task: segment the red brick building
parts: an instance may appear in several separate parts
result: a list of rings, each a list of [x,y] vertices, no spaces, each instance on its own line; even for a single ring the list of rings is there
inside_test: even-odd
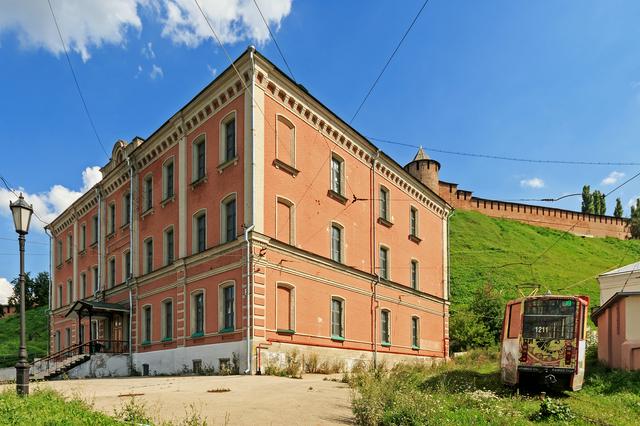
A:
[[[240,372],[263,370],[267,362],[278,362],[292,349],[349,364],[358,359],[440,359],[448,356],[448,247],[447,218],[452,208],[441,197],[372,144],[252,48],[247,50],[225,71],[146,139],[116,142],[110,161],[102,168],[103,180],[82,196],[48,227],[53,234],[53,275],[51,327],[51,352],[93,340],[99,350],[130,353],[132,368],[151,373],[172,373],[205,367],[217,369],[235,361]]]

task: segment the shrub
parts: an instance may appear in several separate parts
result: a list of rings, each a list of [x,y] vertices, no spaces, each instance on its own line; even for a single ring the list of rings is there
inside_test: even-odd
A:
[[[120,409],[114,410],[114,417],[127,423],[134,424],[150,424],[151,420],[146,411],[146,407],[144,403],[137,403],[135,398],[131,398],[128,402],[124,403]]]
[[[541,403],[539,411],[532,416],[532,420],[537,421],[545,421],[549,420],[560,421],[571,421],[575,417],[571,411],[570,407],[565,404],[556,401],[546,396]]]

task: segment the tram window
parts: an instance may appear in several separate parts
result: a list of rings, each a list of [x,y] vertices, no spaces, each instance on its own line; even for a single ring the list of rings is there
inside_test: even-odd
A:
[[[519,337],[521,326],[521,316],[520,318],[521,305],[520,303],[516,303],[509,306],[509,318],[508,325],[507,338],[511,339]]]
[[[576,304],[574,300],[560,299],[549,299],[540,298],[525,301],[523,337],[531,339],[574,339],[576,312]]]

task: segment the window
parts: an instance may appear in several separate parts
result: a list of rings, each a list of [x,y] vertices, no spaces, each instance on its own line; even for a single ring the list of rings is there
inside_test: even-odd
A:
[[[204,333],[204,292],[200,292],[192,295],[192,306],[191,310],[192,318],[192,336],[202,336]]]
[[[153,176],[147,176],[144,181],[143,194],[143,200],[144,212],[150,210],[153,206]]]
[[[343,176],[344,162],[341,158],[334,154],[333,154],[331,162],[331,190],[338,194],[343,195]]]
[[[93,268],[93,290],[94,294],[98,292],[99,288],[99,278],[98,267],[96,266],[94,267]]]
[[[132,194],[128,193],[123,196],[123,210],[122,215],[123,219],[122,224],[123,226],[128,224],[130,223],[131,203],[131,195]]]
[[[57,296],[58,307],[59,307],[63,306],[63,287],[64,286],[60,285],[58,287],[58,298]]]
[[[521,303],[515,303],[510,305],[509,306],[509,320],[507,326],[507,338],[512,339],[518,338],[521,330]]]
[[[66,259],[68,260],[72,258],[73,250],[73,238],[72,234],[69,234],[67,237],[67,252]]]
[[[390,345],[390,312],[387,310],[382,310],[380,318],[381,322],[381,341],[382,345]]]
[[[143,329],[143,340],[142,344],[148,344],[151,342],[152,334],[152,319],[151,314],[152,316],[151,306],[145,306],[143,309],[144,328]]]
[[[173,160],[169,160],[171,161],[167,161],[163,167],[163,200],[171,199],[174,195],[174,164]]]
[[[98,222],[98,217],[99,216],[95,215],[92,218],[92,243],[97,243],[98,239],[98,229],[99,231]]]
[[[235,196],[229,196],[223,201],[222,206],[222,243],[233,241],[236,239],[236,201]]]
[[[225,120],[222,125],[222,129],[223,135],[222,134],[223,148],[224,150],[222,154],[223,164],[236,158],[236,129],[235,112],[231,117]]]
[[[61,240],[58,240],[57,243],[57,260],[58,260],[57,264],[60,265],[62,264],[63,258],[63,244]]]
[[[61,335],[60,331],[56,331],[55,334],[55,350],[56,352],[60,352],[62,350],[61,345]]]
[[[69,279],[67,282],[67,304],[71,304],[71,303],[74,299],[73,284],[72,280]]]
[[[80,246],[80,252],[85,251],[86,247],[86,225],[87,224],[83,223],[80,228],[80,242],[79,240]]]
[[[331,333],[333,339],[344,339],[344,300],[336,297],[333,297],[331,304]]]
[[[80,274],[80,281],[81,285],[80,286],[80,299],[85,299],[87,296],[87,281],[86,272],[85,274],[84,272]]]
[[[333,261],[339,262],[343,262],[343,229],[340,225],[336,224],[332,224],[331,229],[331,257]]]
[[[277,221],[276,226],[276,238],[279,240],[292,245],[296,243],[294,237],[295,231],[294,227],[295,225],[293,204],[288,200],[278,197],[277,201],[276,210]]]
[[[416,208],[412,207],[410,209],[410,228],[409,232],[411,236],[416,237],[418,236],[418,212]]]
[[[195,182],[200,180],[204,178],[206,174],[206,157],[205,136],[203,135],[196,140],[193,145],[193,160],[192,177],[192,181]]]
[[[193,252],[198,253],[203,252],[206,248],[206,211],[201,211],[194,216],[193,225]]]
[[[173,226],[164,231],[164,244],[165,250],[164,257],[165,265],[171,265],[174,261],[174,233]]]
[[[132,276],[131,265],[131,255],[130,251],[126,251],[123,255],[123,266],[124,264],[123,273],[123,282],[125,282]]]
[[[144,274],[149,273],[153,271],[153,238],[147,238],[144,243]]]
[[[69,348],[71,345],[71,328],[66,328],[65,331],[65,348]]]
[[[115,203],[111,203],[108,208],[109,213],[108,218],[108,224],[109,234],[111,234],[115,233],[116,213],[116,208]]]
[[[173,309],[172,300],[168,300],[163,303],[162,307],[163,311],[163,340],[172,340],[173,336]]]
[[[109,259],[108,264],[108,279],[109,287],[111,288],[115,286],[116,282],[116,276],[115,278],[116,270],[116,262],[115,257],[113,257]]]
[[[533,299],[524,301],[524,312],[523,337],[526,339],[574,339],[574,334],[575,320],[577,308],[575,300],[567,299]]]
[[[295,329],[295,291],[293,287],[287,284],[279,283],[277,286],[277,291],[276,295],[277,301],[277,308],[276,312],[277,318],[277,330],[280,332],[285,331],[293,332]]]
[[[235,290],[234,283],[229,284],[223,285],[221,287],[222,312],[222,322],[221,320],[222,327],[221,332],[226,332],[235,330]]]
[[[295,127],[289,120],[278,114],[277,121],[276,135],[277,141],[277,150],[276,157],[284,163],[295,167]]]
[[[417,349],[419,349],[420,345],[419,336],[420,336],[419,331],[419,318],[417,317],[412,317],[411,322],[411,340],[412,348]]]
[[[389,249],[381,246],[379,252],[379,274],[381,278],[388,280],[389,278]]]
[[[419,288],[419,265],[417,260],[413,260],[411,261],[410,272],[410,280],[411,286],[414,290]]]
[[[379,193],[380,204],[379,209],[379,217],[389,222],[389,190],[381,185]]]

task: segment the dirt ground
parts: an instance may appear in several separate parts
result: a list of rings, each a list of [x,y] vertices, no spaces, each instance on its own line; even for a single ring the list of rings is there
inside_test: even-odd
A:
[[[124,394],[144,394],[135,397],[136,401],[144,403],[149,414],[157,421],[179,421],[196,410],[208,424],[223,425],[292,425],[353,424],[353,418],[350,407],[350,391],[347,385],[339,382],[324,380],[327,376],[321,375],[305,375],[303,379],[293,379],[269,376],[226,376],[115,378],[54,381],[34,384],[33,387],[49,387],[69,396],[76,396],[93,403],[95,408],[110,415],[131,397]],[[229,389],[228,392],[207,392],[207,390]]]

